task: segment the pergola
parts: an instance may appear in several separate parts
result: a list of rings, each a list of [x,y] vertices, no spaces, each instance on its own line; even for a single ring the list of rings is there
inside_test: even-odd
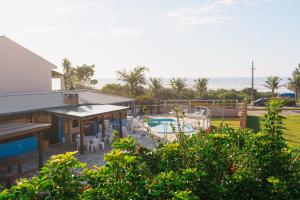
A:
[[[24,138],[32,136],[37,136],[38,146],[38,153],[39,157],[38,161],[39,165],[39,169],[41,169],[43,165],[43,156],[42,141],[43,131],[51,127],[51,125],[50,124],[38,123],[31,123],[11,122],[3,122],[5,123],[0,123],[0,144],[2,144],[18,140]]]
[[[104,133],[104,115],[110,113],[117,113],[119,114],[120,126],[119,133],[120,137],[123,137],[122,128],[122,112],[128,109],[128,107],[112,105],[83,105],[79,106],[68,107],[62,108],[52,109],[46,110],[49,112],[54,114],[58,116],[62,116],[71,119],[79,120],[80,132],[80,151],[81,155],[84,152],[83,147],[84,125],[84,121],[93,118],[97,117],[97,122],[99,119],[99,117],[101,117],[102,127],[102,133]]]

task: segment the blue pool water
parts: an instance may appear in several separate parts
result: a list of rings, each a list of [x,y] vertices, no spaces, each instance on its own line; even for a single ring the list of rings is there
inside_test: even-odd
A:
[[[175,128],[177,128],[177,124],[175,119],[165,118],[150,118],[148,122],[148,124],[151,128],[154,131],[158,133],[174,133],[172,128],[171,124],[174,125]],[[194,128],[189,124],[185,124],[184,128],[183,126],[183,131],[186,133],[190,133],[194,131]]]

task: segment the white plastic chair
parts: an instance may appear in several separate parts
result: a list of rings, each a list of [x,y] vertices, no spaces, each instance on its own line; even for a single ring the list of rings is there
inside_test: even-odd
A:
[[[105,145],[104,141],[103,141],[99,139],[97,139],[98,147],[102,146],[101,147],[103,151],[105,149]]]
[[[101,139],[102,137],[102,131],[100,130],[96,135],[95,134],[96,138]]]
[[[83,140],[83,145],[89,152],[91,148],[91,144],[90,140],[84,139]],[[77,150],[80,150],[80,138],[79,134],[75,136],[77,137],[75,138]]]
[[[99,146],[97,140],[93,140],[95,139],[91,140],[90,141],[90,149],[91,153],[97,152],[99,150]]]
[[[113,136],[114,138],[113,134],[113,130],[106,130],[105,133],[105,142],[109,144],[110,146],[112,144]]]

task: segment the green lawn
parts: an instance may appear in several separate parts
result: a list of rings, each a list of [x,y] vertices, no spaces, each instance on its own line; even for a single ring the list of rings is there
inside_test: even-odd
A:
[[[222,121],[222,118],[211,118],[212,125],[215,126],[219,126],[222,122],[229,125],[234,128],[236,128],[240,127],[240,119],[238,118],[224,118]]]
[[[289,142],[290,145],[294,145],[295,146],[300,147],[300,115],[285,115],[286,119],[284,120],[284,124],[286,128],[286,130],[284,130],[284,135],[285,139]],[[252,129],[256,132],[258,132],[263,125],[263,116],[259,115],[261,116],[248,116],[247,123],[247,127]]]

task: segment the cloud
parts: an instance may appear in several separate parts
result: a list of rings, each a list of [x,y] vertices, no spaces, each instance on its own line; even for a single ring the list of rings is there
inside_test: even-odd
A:
[[[86,32],[87,34],[87,35],[97,38],[103,38],[105,36],[102,32],[94,30],[90,30]]]
[[[163,18],[171,27],[182,28],[186,30],[190,30],[191,29],[202,25],[215,24],[220,24],[225,22],[231,19],[231,17],[225,14],[226,9],[234,5],[248,6],[252,5],[256,5],[260,2],[265,2],[280,1],[278,0],[212,0],[205,4],[197,8],[179,8],[175,10],[164,13]]]
[[[53,5],[49,10],[48,12],[55,15],[68,15],[73,13],[85,11],[90,11],[90,9],[97,9],[98,11],[101,9],[107,9],[108,5],[107,6],[107,1],[101,0],[73,0],[69,1],[59,0],[52,0],[53,4]]]
[[[247,5],[245,6],[250,5],[256,5],[261,2],[271,2],[280,1],[278,0],[217,0],[216,3],[219,4],[228,6],[236,4]]]
[[[69,14],[71,10],[66,8],[61,7],[58,7],[50,9],[50,13],[58,15],[64,15]]]
[[[232,5],[238,2],[238,0],[221,0],[217,2],[220,4],[228,5]]]
[[[135,36],[140,35],[144,33],[144,31],[139,29],[125,28],[118,28],[116,29],[112,29],[108,31],[108,34],[118,36]]]
[[[221,13],[219,9],[213,4],[210,5],[197,8],[179,8],[179,9],[168,12],[165,14],[165,18],[171,26],[173,26],[181,28],[191,28],[197,26],[208,24],[219,24],[224,22],[230,20],[230,16],[226,16],[219,14]]]
[[[60,32],[61,30],[60,28],[53,26],[35,26],[37,27],[30,26],[32,27],[27,27],[24,32],[27,33],[44,33],[53,32],[51,33],[56,32]]]

